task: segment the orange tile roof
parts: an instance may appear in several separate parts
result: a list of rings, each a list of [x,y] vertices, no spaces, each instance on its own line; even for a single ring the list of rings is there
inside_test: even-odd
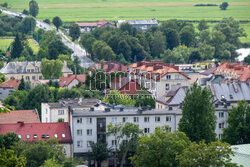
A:
[[[0,124],[13,123],[18,123],[16,122],[21,121],[27,123],[39,123],[40,121],[38,114],[36,110],[14,110],[16,111],[11,111],[7,113],[0,113]]]
[[[11,79],[1,84],[0,83],[0,87],[5,88],[15,88],[13,89],[17,90],[19,85],[21,82],[19,80],[12,78]]]
[[[62,87],[68,86],[74,79],[77,79],[79,82],[84,83],[86,82],[86,74],[82,74],[76,75],[70,74],[66,77],[60,77],[59,86]]]

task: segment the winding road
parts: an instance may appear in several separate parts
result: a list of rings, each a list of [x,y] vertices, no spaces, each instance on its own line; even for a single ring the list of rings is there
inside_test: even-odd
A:
[[[85,68],[88,68],[94,66],[95,64],[91,59],[87,57],[88,54],[85,49],[81,48],[80,45],[74,43],[60,30],[56,32],[62,37],[62,42],[71,49],[73,50],[73,55],[72,53],[71,57],[73,60],[76,55],[78,57],[81,63],[80,65]],[[56,30],[55,28],[44,22],[37,19],[36,20],[36,26],[45,30],[45,31],[52,30]],[[21,17],[23,18],[28,16],[21,13],[15,12],[14,12],[2,9],[0,9],[3,13],[5,13],[9,15]]]

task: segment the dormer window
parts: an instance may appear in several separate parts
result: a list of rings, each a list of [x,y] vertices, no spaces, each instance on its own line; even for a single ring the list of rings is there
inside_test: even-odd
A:
[[[31,72],[34,73],[34,69],[31,69]]]
[[[65,138],[66,137],[65,134],[62,134],[62,138]]]
[[[33,136],[34,139],[37,139],[37,135],[35,133]]]
[[[21,139],[21,135],[18,135],[18,138]]]
[[[27,69],[27,72],[30,73],[30,69]]]
[[[58,135],[56,134],[53,135],[55,136],[53,137],[58,138]]]
[[[50,137],[47,133],[46,138],[50,138]]]
[[[30,135],[28,133],[26,136],[27,139],[30,139]]]

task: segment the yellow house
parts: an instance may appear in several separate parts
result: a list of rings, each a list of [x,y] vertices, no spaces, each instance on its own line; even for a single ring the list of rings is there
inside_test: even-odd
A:
[[[4,66],[0,71],[0,73],[4,74],[7,80],[11,79],[9,78],[14,78],[19,80],[23,79],[21,78],[23,77],[25,81],[30,82],[33,87],[37,81],[42,80],[43,80],[43,77],[40,68],[41,62],[39,61],[29,61],[31,62],[26,61],[24,62],[9,62],[9,63],[4,65]],[[69,74],[73,74],[73,73],[67,66],[66,62],[64,62],[64,65],[62,71],[64,77],[68,75]]]

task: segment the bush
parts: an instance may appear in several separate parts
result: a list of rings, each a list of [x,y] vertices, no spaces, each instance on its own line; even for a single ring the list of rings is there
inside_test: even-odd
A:
[[[223,2],[220,6],[221,11],[222,10],[226,10],[229,5],[227,2]]]

